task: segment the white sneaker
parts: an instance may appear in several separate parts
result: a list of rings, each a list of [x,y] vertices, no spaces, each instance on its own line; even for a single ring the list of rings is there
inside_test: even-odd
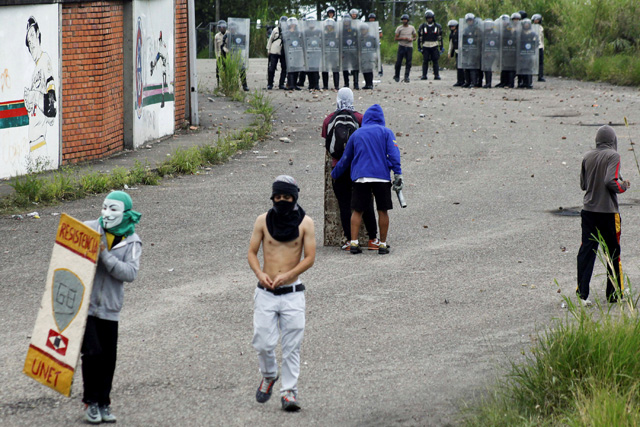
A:
[[[592,302],[588,299],[584,299],[579,298],[579,301],[582,306],[586,307],[590,307],[592,306]]]
[[[109,423],[115,423],[116,419],[115,415],[111,412],[110,406],[106,405],[104,406],[100,406],[99,409],[100,415],[102,419],[102,422]]]
[[[88,423],[93,424],[98,424],[102,422],[102,417],[97,403],[91,403],[87,405],[85,413],[85,419]]]

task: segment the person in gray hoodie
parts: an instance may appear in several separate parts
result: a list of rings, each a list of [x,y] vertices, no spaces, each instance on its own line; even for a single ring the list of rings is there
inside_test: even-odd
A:
[[[599,233],[607,247],[611,260],[611,264],[607,263],[608,275],[606,294],[607,300],[612,303],[616,302],[624,289],[624,284],[620,259],[620,242],[621,222],[616,194],[625,192],[630,186],[630,182],[623,179],[620,173],[620,156],[617,151],[617,138],[614,129],[606,125],[599,128],[596,135],[596,148],[587,152],[583,157],[580,179],[581,190],[585,191],[584,200],[584,207],[581,212],[582,224],[582,243],[577,258],[578,275],[577,279],[578,283],[576,292],[584,305],[592,304],[588,299],[590,282],[599,244],[597,240]],[[618,286],[614,285],[616,281]]]
[[[105,198],[99,219],[84,223],[101,234],[100,255],[94,280],[82,350],[82,371],[84,387],[83,401],[86,405],[85,418],[87,422],[94,424],[102,422],[116,422],[116,417],[110,412],[110,395],[116,363],[118,326],[124,295],[124,282],[131,282],[136,278],[139,268],[142,243],[135,231],[135,225],[139,222],[141,214],[132,210],[132,201],[129,195],[121,191],[113,191]]]

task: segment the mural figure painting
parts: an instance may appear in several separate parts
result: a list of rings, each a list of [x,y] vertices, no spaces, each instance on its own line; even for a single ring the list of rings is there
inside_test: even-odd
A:
[[[53,126],[56,113],[56,99],[55,84],[51,60],[48,54],[42,50],[40,29],[35,18],[32,16],[28,19],[25,43],[35,63],[35,68],[31,81],[31,87],[24,90],[24,105],[28,112],[29,124],[29,135],[30,152],[46,145],[47,126]]]
[[[165,107],[164,106],[164,96],[165,88],[167,84],[166,79],[167,78],[166,71],[168,53],[166,43],[162,39],[162,30],[159,34],[158,47],[158,52],[154,61],[151,61],[151,65],[150,74],[153,75],[154,70],[160,60],[161,60],[162,78],[162,97],[161,108]]]

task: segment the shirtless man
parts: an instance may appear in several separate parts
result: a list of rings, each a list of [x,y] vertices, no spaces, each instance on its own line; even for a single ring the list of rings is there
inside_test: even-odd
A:
[[[254,297],[254,334],[252,343],[258,354],[259,366],[263,378],[256,393],[256,400],[261,403],[269,401],[274,383],[278,380],[278,367],[275,352],[280,332],[282,336],[282,368],[281,403],[284,411],[296,411],[301,408],[297,398],[297,382],[300,371],[300,348],[304,333],[305,321],[305,287],[298,277],[314,264],[316,250],[314,224],[312,220],[297,203],[299,190],[295,179],[286,175],[279,175],[272,186],[273,208],[258,217],[255,223],[248,252],[248,262],[259,281]],[[258,254],[261,244],[263,249],[264,264],[261,270]]]

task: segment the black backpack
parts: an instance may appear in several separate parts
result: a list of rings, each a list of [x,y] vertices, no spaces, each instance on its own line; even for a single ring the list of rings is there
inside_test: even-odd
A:
[[[350,136],[360,127],[353,111],[347,110],[340,110],[335,113],[328,126],[326,139],[325,141],[326,149],[333,158],[340,159],[344,152],[347,143]]]

